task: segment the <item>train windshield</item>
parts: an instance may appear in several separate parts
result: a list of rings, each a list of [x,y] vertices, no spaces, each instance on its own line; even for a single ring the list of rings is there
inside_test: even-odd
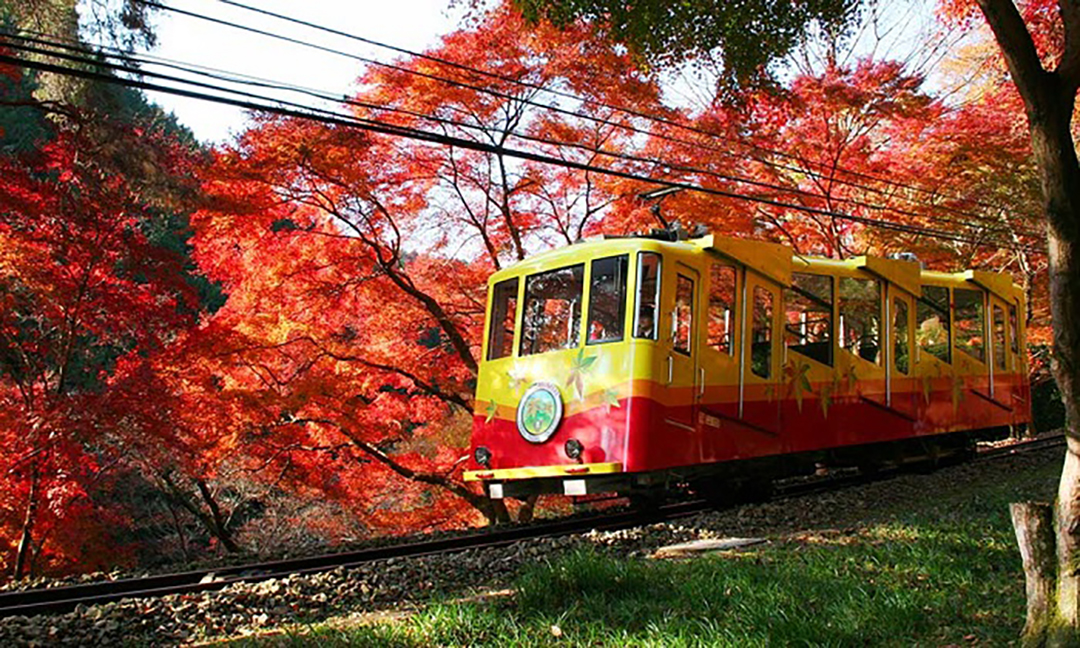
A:
[[[639,252],[637,260],[637,300],[634,330],[634,337],[639,338],[656,340],[657,336],[656,318],[659,312],[659,283],[661,267],[661,260],[660,255],[652,252]]]
[[[985,342],[983,293],[977,290],[956,288],[954,292],[955,347],[981,361],[985,361]]]
[[[580,338],[582,299],[584,283],[584,263],[532,275],[526,279],[524,305],[524,313],[520,355],[525,356],[554,350],[572,348],[578,346]]]
[[[596,344],[623,340],[626,305],[626,292],[628,261],[628,255],[619,256],[597,259],[591,262],[591,272],[588,323],[588,344]]]
[[[516,307],[518,287],[518,279],[514,278],[497,283],[493,290],[489,332],[487,360],[493,360],[511,355],[515,330]]]

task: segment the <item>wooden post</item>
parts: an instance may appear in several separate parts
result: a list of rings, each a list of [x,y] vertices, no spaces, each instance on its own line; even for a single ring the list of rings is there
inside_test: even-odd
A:
[[[1049,624],[1052,617],[1056,568],[1056,556],[1052,505],[1048,503],[1032,502],[1010,503],[1010,511],[1025,574],[1027,601],[1027,617],[1023,633],[1023,645],[1028,646],[1040,646],[1045,644]]]

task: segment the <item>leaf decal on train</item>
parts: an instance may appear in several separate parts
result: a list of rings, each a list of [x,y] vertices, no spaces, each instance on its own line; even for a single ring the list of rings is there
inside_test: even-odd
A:
[[[497,405],[495,401],[491,401],[485,410],[486,416],[485,422],[490,423],[496,415],[497,409]]]
[[[620,406],[617,389],[612,388],[607,388],[602,393],[603,402],[607,407],[609,412],[612,407],[616,408],[620,408]]]
[[[516,365],[515,365],[506,372],[510,389],[516,392],[522,386],[528,382],[524,369]]]
[[[964,392],[965,382],[963,378],[959,376],[954,376],[952,386],[952,398],[954,411],[954,415],[958,410],[960,405],[964,399]]]
[[[847,389],[849,392],[857,390],[858,384],[858,378],[854,364],[849,364],[845,373],[845,378],[847,382]]]
[[[797,364],[795,360],[791,359],[784,365],[784,372],[785,376],[789,382],[790,389],[793,393],[797,404],[797,409],[801,414],[804,394],[808,393],[812,393],[812,387],[806,374],[811,366],[807,363]]]
[[[930,404],[931,396],[931,378],[927,375],[922,375],[922,389],[924,397],[925,402],[928,406]]]
[[[832,403],[832,398],[836,383],[832,384],[827,383],[822,385],[820,395],[820,402],[822,411],[825,418],[828,416],[828,410]]]
[[[588,372],[599,356],[584,356],[584,349],[580,349],[578,353],[571,362],[571,371],[566,383],[567,388],[572,386],[579,401],[584,401],[584,374]]]

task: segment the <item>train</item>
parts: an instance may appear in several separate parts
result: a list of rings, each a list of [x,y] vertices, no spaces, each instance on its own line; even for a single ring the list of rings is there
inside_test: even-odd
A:
[[[844,465],[871,472],[913,461],[936,463],[970,456],[977,440],[1014,434],[1030,421],[1023,292],[1007,274],[978,270],[950,273],[925,270],[916,259],[863,256],[841,260],[802,255],[781,244],[712,234],[694,237],[665,228],[646,235],[596,238],[542,253],[494,273],[490,278],[466,482],[478,482],[490,499],[613,494],[648,499],[683,488],[716,497],[761,488],[780,478]]]

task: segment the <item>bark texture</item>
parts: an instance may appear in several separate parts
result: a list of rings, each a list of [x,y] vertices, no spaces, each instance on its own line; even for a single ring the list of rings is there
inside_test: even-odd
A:
[[[1053,524],[1053,506],[1048,503],[1027,502],[1010,504],[1011,516],[1021,554],[1026,583],[1027,616],[1023,634],[1024,645],[1041,645],[1045,642],[1051,606],[1054,598],[1056,563],[1055,542]]]
[[[15,580],[21,580],[26,575],[26,566],[33,542],[33,530],[38,504],[40,485],[40,473],[36,465],[33,469],[30,492],[28,498],[22,531],[17,550],[13,576]]]
[[[1061,55],[1053,69],[1047,69],[1013,0],[977,0],[997,40],[1015,85],[1024,102],[1031,135],[1033,152],[1041,177],[1048,242],[1053,341],[1051,366],[1062,395],[1066,412],[1067,451],[1053,516],[1055,564],[1054,577],[1053,597],[1043,596],[1042,585],[1034,592],[1029,588],[1028,617],[1024,640],[1030,645],[1080,645],[1080,440],[1080,282],[1080,170],[1071,131],[1076,94],[1080,83],[1080,1],[1058,0],[1065,35]],[[1039,550],[1036,516],[1021,515],[1013,520],[1024,558]]]

